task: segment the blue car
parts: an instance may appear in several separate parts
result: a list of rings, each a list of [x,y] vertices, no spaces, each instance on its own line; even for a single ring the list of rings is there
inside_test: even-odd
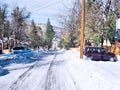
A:
[[[12,49],[12,53],[15,54],[20,54],[24,56],[28,56],[29,57],[33,55],[33,50],[30,49],[26,47],[22,46],[16,46],[18,47],[13,47]]]

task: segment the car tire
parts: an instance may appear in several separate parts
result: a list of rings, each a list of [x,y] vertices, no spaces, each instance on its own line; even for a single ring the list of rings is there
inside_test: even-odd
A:
[[[112,58],[111,56],[110,61],[114,62],[115,61],[113,57]]]
[[[91,56],[87,56],[88,61],[89,60],[93,60],[93,57]]]

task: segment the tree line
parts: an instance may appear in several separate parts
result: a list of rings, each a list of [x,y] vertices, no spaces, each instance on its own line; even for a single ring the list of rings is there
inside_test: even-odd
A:
[[[99,45],[99,44],[101,40],[100,35],[102,34],[104,38],[105,39],[109,39],[110,41],[115,38],[116,24],[116,19],[119,18],[120,18],[120,0],[88,0],[86,1],[85,2],[85,40],[93,40],[95,43],[95,45]],[[81,4],[80,0],[77,0],[73,3],[72,8],[67,8],[67,13],[63,15],[60,15],[61,21],[60,21],[64,26],[65,24],[65,29],[67,33],[66,33],[65,37],[62,38],[60,46],[70,47],[74,47],[79,46],[80,35],[81,23]],[[66,17],[66,22],[65,20]]]
[[[0,3],[0,39],[2,40],[4,40],[2,39],[6,37],[6,38],[11,39],[11,38],[16,40],[20,43],[17,44],[25,43],[25,42],[29,43],[29,46],[35,48],[39,47],[40,46],[47,46],[49,49],[52,45],[52,40],[55,34],[55,33],[52,26],[50,22],[50,20],[49,18],[47,22],[46,31],[44,35],[43,33],[40,26],[37,26],[35,22],[34,21],[33,19],[30,23],[29,25],[28,19],[29,19],[31,14],[30,12],[25,9],[27,8],[21,8],[18,6],[13,9],[10,16],[8,16],[8,5],[7,5],[4,3]],[[26,28],[27,30],[30,26],[29,35],[28,32],[26,34]],[[10,20],[7,19],[10,17]]]

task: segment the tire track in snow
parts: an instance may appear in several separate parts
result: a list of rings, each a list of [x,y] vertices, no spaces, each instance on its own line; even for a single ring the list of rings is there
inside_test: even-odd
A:
[[[58,54],[56,51],[53,55],[53,59],[52,57],[50,61],[49,59],[50,63],[49,61],[49,66],[47,67],[46,72],[43,76],[44,77],[40,77],[43,79],[41,79],[39,84],[38,84],[36,89],[34,90],[63,90],[58,88],[60,88],[59,79],[57,76],[59,75],[59,68],[55,66],[57,66],[59,64],[64,63],[64,60],[61,60],[57,61],[56,58],[58,55]]]
[[[71,80],[72,80],[73,84],[74,85],[76,90],[81,90],[81,89],[78,83],[74,78],[67,67],[65,65],[65,69]],[[77,55],[75,54],[74,55],[70,54],[74,57],[79,57],[78,53]],[[72,51],[72,53],[74,53],[77,51]]]
[[[57,82],[56,78],[55,73],[54,75],[53,68],[54,62],[56,58],[57,54],[55,52],[55,55],[51,62],[47,71],[47,75],[45,83],[46,87],[45,85],[45,90],[54,90],[56,87],[56,80]]]
[[[44,63],[40,63],[40,64],[38,63],[40,59],[41,60],[40,58],[38,61],[35,62],[33,65],[30,66],[25,72],[23,72],[23,74],[20,75],[16,81],[14,81],[8,89],[8,90],[17,90],[22,85],[23,82],[30,77],[31,73],[30,71],[34,69],[34,67],[38,67],[38,66],[40,67],[49,64],[49,63],[46,63],[44,64]],[[43,60],[43,59],[42,59]],[[45,61],[45,60],[44,61]]]
[[[81,90],[78,83],[76,82],[70,72],[67,67],[65,67],[67,72],[69,75],[71,79],[72,80],[76,90]]]
[[[31,72],[29,72],[35,68],[33,67],[41,67],[45,65],[49,65],[49,63],[51,68],[51,62],[47,63],[49,62],[45,63],[39,63],[41,64],[37,63],[40,61],[38,60],[37,62],[30,66],[24,73],[20,75],[16,81],[14,81],[8,89],[9,90],[16,90],[21,86],[23,82],[31,76]],[[56,54],[53,59],[53,61],[56,57]],[[49,69],[50,71],[50,68]]]
[[[40,61],[37,61],[37,62],[28,68],[24,73],[20,75],[16,81],[14,82],[13,83],[9,88],[8,90],[17,90],[17,88],[19,88],[22,83],[29,77],[30,77],[31,73],[30,72],[38,63]]]
[[[57,72],[54,72],[54,68],[56,67],[54,67],[57,57],[56,59],[57,55],[58,54],[56,54],[51,62],[50,66],[49,67],[47,72],[47,76],[45,84],[46,86],[45,85],[45,90],[61,90],[60,86],[61,87],[58,83],[56,83],[57,81],[57,76],[54,74]],[[75,85],[75,90],[81,90],[78,84],[74,79],[70,72],[69,71],[67,67],[65,67],[65,69],[70,78],[73,83],[74,87]],[[65,88],[67,89],[67,85]],[[61,82],[64,83],[66,82]],[[55,68],[55,70],[56,70],[56,69]],[[58,80],[58,82],[59,82],[59,81]]]

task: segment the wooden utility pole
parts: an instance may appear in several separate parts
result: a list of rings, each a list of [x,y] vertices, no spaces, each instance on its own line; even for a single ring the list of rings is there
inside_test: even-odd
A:
[[[82,14],[81,19],[82,17],[81,22],[81,26],[80,39],[80,58],[83,58],[83,54],[84,46],[84,35],[85,23],[85,0],[82,0]]]

